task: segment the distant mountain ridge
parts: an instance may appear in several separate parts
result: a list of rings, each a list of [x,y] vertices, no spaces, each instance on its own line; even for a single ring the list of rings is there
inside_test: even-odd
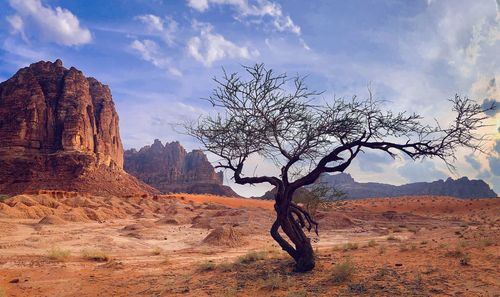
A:
[[[322,184],[328,187],[332,187],[345,193],[344,199],[382,198],[384,197],[417,196],[429,195],[440,196],[447,196],[459,198],[495,198],[499,196],[482,180],[469,180],[466,176],[455,180],[451,178],[429,182],[422,182],[410,183],[399,186],[374,182],[362,183],[355,181],[351,175],[346,173],[334,174],[336,175],[326,174],[321,175],[315,184]],[[273,189],[264,194],[260,199],[274,199]],[[314,184],[306,187],[307,188],[314,187]]]
[[[328,174],[324,174],[318,179],[317,183],[323,183],[328,186],[333,187],[346,193],[345,199],[355,199],[379,197],[416,196],[426,195],[447,196],[462,198],[496,198],[497,194],[482,180],[469,180],[466,176],[455,180],[451,178],[444,180],[439,180],[431,182],[422,182],[410,183],[399,186],[381,183],[372,182],[364,183],[356,182],[350,174],[344,173],[334,175]]]

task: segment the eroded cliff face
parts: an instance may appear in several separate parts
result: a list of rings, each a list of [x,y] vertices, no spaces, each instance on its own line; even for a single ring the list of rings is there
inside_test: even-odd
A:
[[[123,168],[123,149],[119,134],[118,119],[114,106],[109,88],[93,78],[86,78],[81,71],[74,68],[67,69],[63,67],[61,60],[54,62],[38,62],[20,70],[11,78],[0,85],[0,146],[1,150],[12,149],[27,152],[35,152],[51,153],[64,151],[71,152],[75,151],[95,155],[97,164],[104,164],[110,167]]]
[[[223,177],[222,172],[216,172],[204,153],[200,150],[194,150],[188,153],[178,142],[166,143],[164,146],[157,138],[152,145],[143,147],[138,151],[134,149],[125,151],[125,163],[124,167],[127,172],[164,193],[173,192],[202,193],[230,196],[238,196],[230,187],[223,185]]]
[[[0,192],[9,193],[37,189],[55,189],[124,194],[127,190],[142,191],[141,183],[126,174],[123,170],[123,148],[120,137],[118,124],[119,120],[112,98],[110,89],[93,78],[86,78],[82,72],[73,67],[67,70],[59,59],[54,62],[46,62],[42,61],[21,69],[10,79],[0,84]],[[106,190],[104,182],[111,183]]]

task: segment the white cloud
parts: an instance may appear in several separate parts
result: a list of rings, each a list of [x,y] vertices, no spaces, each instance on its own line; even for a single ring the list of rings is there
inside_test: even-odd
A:
[[[197,10],[202,12],[208,9],[208,0],[188,0],[188,5],[193,8]]]
[[[10,16],[7,19],[13,31],[20,34],[24,37],[27,30],[33,30],[33,35],[40,34],[42,38],[48,41],[68,46],[85,44],[90,42],[93,39],[89,30],[80,26],[79,19],[68,10],[60,7],[53,8],[43,5],[40,0],[10,0],[10,5],[18,14]]]
[[[160,35],[160,36],[167,45],[172,46],[175,44],[175,36],[178,30],[178,24],[171,18],[162,19],[158,16],[150,14],[145,15],[140,15],[135,18],[139,20],[147,25],[150,33],[155,33]]]
[[[500,13],[494,1],[465,1],[457,0],[453,2],[445,1],[433,1],[426,11],[412,20],[416,30],[405,43],[404,51],[408,51],[412,57],[416,52],[425,62],[434,63],[441,60],[447,62],[455,76],[461,79],[472,79],[480,73],[498,66],[498,59],[494,60],[489,59],[500,50]]]
[[[252,18],[260,18],[269,17],[272,19],[272,23],[276,30],[283,32],[287,31],[297,35],[301,35],[301,28],[295,24],[289,15],[285,15],[280,5],[274,2],[266,0],[261,0],[257,1],[253,4],[251,4],[246,0],[187,0],[189,6],[194,9],[201,12],[208,10],[210,6],[219,5],[227,5],[233,7],[238,14],[237,19]]]
[[[259,51],[255,50],[251,51],[248,47],[243,46],[239,46],[227,40],[221,35],[213,32],[213,27],[209,24],[194,22],[192,26],[200,31],[200,35],[191,38],[188,42],[187,48],[188,52],[194,59],[208,67],[210,67],[215,62],[227,58],[240,58],[249,59],[259,55]]]
[[[141,56],[142,59],[149,62],[155,66],[161,69],[167,70],[171,75],[180,77],[182,76],[182,72],[176,68],[171,65],[171,61],[166,57],[162,54],[160,48],[157,43],[151,40],[135,40],[130,44],[130,48]]]

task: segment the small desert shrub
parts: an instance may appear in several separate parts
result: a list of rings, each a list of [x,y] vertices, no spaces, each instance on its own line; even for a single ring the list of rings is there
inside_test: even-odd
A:
[[[10,198],[10,196],[8,195],[0,194],[0,203],[5,201],[6,200]]]
[[[203,272],[211,271],[215,270],[216,266],[212,261],[204,261],[198,264],[198,271]]]
[[[62,262],[67,260],[69,257],[71,253],[69,250],[65,250],[58,247],[53,247],[48,251],[47,255],[51,260],[60,261]]]
[[[428,241],[424,240],[420,242],[421,245],[425,245],[428,244]]]
[[[462,266],[466,266],[470,265],[470,261],[471,259],[469,254],[463,254],[460,258],[460,260],[459,261]]]
[[[273,273],[275,272],[268,272],[265,277],[265,278],[260,280],[259,282],[259,286],[263,289],[270,291],[273,291],[282,287],[286,287],[290,284],[288,283],[290,282],[288,278],[284,281],[281,276],[279,272]]]
[[[389,235],[387,238],[388,241],[400,241],[401,239],[397,237],[396,237],[393,235]]]
[[[357,250],[359,247],[357,243],[352,243],[348,242],[343,245],[342,249],[345,253],[345,251],[353,250]]]
[[[157,256],[162,254],[163,250],[164,249],[160,249],[162,248],[155,246],[157,247],[154,247],[152,251],[153,255]]]
[[[234,263],[224,262],[217,265],[217,269],[222,272],[231,272],[235,270],[237,264]]]
[[[378,251],[379,255],[380,255],[384,254],[386,250],[386,246],[384,245],[380,245]]]
[[[438,247],[441,249],[443,249],[448,248],[448,244],[441,243],[441,245],[440,243]]]
[[[342,250],[342,246],[338,244],[337,244],[332,247],[332,251],[338,251]]]
[[[239,257],[237,262],[243,264],[248,264],[261,260],[266,259],[267,253],[262,251],[253,251],[255,252],[251,252]]]
[[[458,247],[453,250],[448,250],[445,254],[445,256],[450,257],[460,258],[461,257],[465,254],[464,253],[461,248],[460,250]]]
[[[410,245],[410,249],[413,251],[415,251],[417,249],[417,245],[415,243],[411,243]]]
[[[479,243],[481,245],[479,246],[486,247],[491,246],[493,245],[493,241],[491,239],[485,238],[483,239],[481,239]]]
[[[399,249],[401,252],[405,252],[409,250],[409,248],[407,244],[408,243],[403,243],[405,242],[401,243],[400,242]]]
[[[377,243],[376,241],[372,239],[373,240],[370,240],[367,244],[368,247],[374,247],[378,244]]]
[[[1,286],[0,288],[0,297],[6,297],[7,296],[5,291]]]
[[[90,260],[98,262],[106,262],[110,260],[111,259],[109,255],[104,251],[96,249],[86,249],[82,251],[82,255],[84,259]]]
[[[332,269],[330,276],[330,280],[334,282],[335,283],[341,283],[350,280],[355,270],[355,266],[354,265],[350,260],[347,260],[339,264],[336,264]]]

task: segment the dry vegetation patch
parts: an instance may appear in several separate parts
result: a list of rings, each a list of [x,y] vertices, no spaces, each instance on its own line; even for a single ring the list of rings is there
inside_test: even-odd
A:
[[[57,247],[52,247],[47,253],[47,255],[49,259],[62,262],[68,260],[69,256],[70,258],[71,252],[68,250],[67,250]]]
[[[353,263],[349,260],[347,260],[335,265],[332,269],[330,275],[330,280],[335,283],[342,283],[351,279],[355,271],[355,267]]]
[[[106,262],[110,260],[111,258],[108,253],[102,250],[98,249],[84,249],[82,252],[82,256],[84,259],[99,262]]]

